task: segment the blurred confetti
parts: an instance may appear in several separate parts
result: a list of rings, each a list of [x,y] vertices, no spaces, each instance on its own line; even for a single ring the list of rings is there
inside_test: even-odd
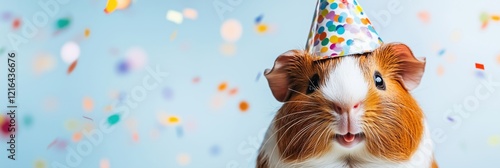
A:
[[[453,118],[449,117],[446,118],[451,122],[455,122],[455,120]]]
[[[0,54],[3,54],[5,51],[5,47],[1,47],[0,50]]]
[[[130,68],[129,67],[128,62],[124,60],[120,60],[122,61],[118,62],[117,68],[117,72],[120,74],[124,74],[128,73]]]
[[[77,62],[79,61],[74,61],[68,68],[67,73],[68,75],[72,73],[75,69],[77,65]]]
[[[476,77],[481,78],[479,79],[484,79],[485,77],[484,73],[482,72],[484,71],[476,71],[475,75],[476,73]]]
[[[184,133],[182,126],[180,126],[180,125],[176,127],[176,133],[178,138],[179,138],[183,137]]]
[[[100,163],[100,167],[98,168],[110,168],[110,163],[108,159],[101,159]]]
[[[261,23],[262,20],[264,16],[262,13],[261,15],[257,16],[255,20],[255,24],[257,24]]]
[[[241,112],[245,112],[249,109],[249,105],[248,102],[244,101],[241,101],[239,104],[239,108]]]
[[[269,28],[268,29],[268,25],[264,24],[258,24],[257,26],[256,24],[256,29],[257,33],[262,34],[263,34],[267,32]]]
[[[209,150],[210,155],[214,156],[218,156],[220,154],[221,150],[219,146],[217,145],[212,145]]]
[[[33,71],[35,75],[41,75],[55,68],[56,62],[55,58],[51,55],[43,53],[42,54],[38,54],[33,60],[32,67],[33,67]]]
[[[170,41],[176,40],[175,39],[177,36],[177,30],[173,32],[172,33],[170,36]]]
[[[118,114],[114,114],[110,116],[109,116],[107,120],[107,122],[111,125],[113,125],[119,122],[120,118],[120,115]]]
[[[500,53],[496,58],[498,64],[500,64]]]
[[[225,41],[230,42],[232,43],[237,41],[241,38],[243,31],[243,29],[241,24],[238,20],[232,19],[228,19],[230,20],[227,20],[222,24],[220,32],[222,37]]]
[[[262,72],[258,72],[256,77],[255,81],[258,82],[262,74]]]
[[[200,82],[200,77],[194,77],[192,81],[195,85],[196,84]],[[500,61],[500,55],[499,57],[499,61]],[[500,63],[500,62],[499,62],[499,63]]]
[[[122,10],[128,8],[130,5],[132,0],[117,0],[117,4],[116,9],[118,9]]]
[[[444,67],[443,65],[439,65],[437,68],[437,73],[439,77],[440,75],[440,77],[444,75],[444,70],[445,72]]]
[[[210,103],[210,107],[213,109],[218,110],[223,107],[226,103],[227,99],[226,95],[222,94],[215,94],[211,100]]]
[[[10,117],[8,116],[4,116],[0,118],[2,118],[2,121],[0,121],[0,129],[2,130],[0,130],[3,136],[10,136],[11,131],[9,131],[10,125],[9,127],[10,123]]]
[[[174,10],[168,10],[166,14],[166,18],[167,20],[177,24],[181,24],[183,21],[183,17],[182,13],[179,12]]]
[[[78,130],[76,129],[82,128],[79,126],[81,126],[79,122],[78,121],[73,119],[69,119],[68,121],[67,119],[64,125],[67,130],[72,132]]]
[[[228,86],[227,82],[221,82],[218,86],[218,91],[222,92],[222,91],[226,90]]]
[[[71,41],[67,42],[62,46],[60,53],[62,58],[65,63],[70,64],[74,63],[78,58],[80,54],[80,49],[79,45],[75,42]]]
[[[20,18],[16,18],[12,23],[12,28],[13,30],[17,30],[20,26],[21,25],[21,21]]]
[[[23,118],[23,123],[26,128],[28,128],[32,126],[33,122],[33,116],[29,114],[26,114]]]
[[[86,112],[90,112],[93,111],[94,107],[94,102],[92,98],[90,97],[84,97],[82,101],[82,104],[83,108]]]
[[[485,68],[483,64],[479,63],[475,63],[475,67],[476,69],[485,70]]]
[[[166,119],[166,124],[172,126],[178,125],[180,122],[180,118],[177,116],[168,116]]]
[[[35,168],[46,168],[46,162],[44,160],[38,159],[39,160],[35,160],[33,165],[34,167]]]
[[[222,45],[221,44],[220,50],[223,55],[227,56],[231,56],[235,55],[236,51],[236,46],[234,44],[230,43],[226,43]]]
[[[62,30],[68,28],[71,23],[71,19],[69,18],[59,18],[56,22],[56,29],[58,30]]]
[[[425,23],[426,24],[430,22],[430,13],[427,11],[420,11],[418,14],[418,16],[421,22]]]
[[[438,53],[439,56],[441,56],[445,54],[446,50],[445,49],[441,49]]]
[[[132,135],[132,140],[135,142],[139,142],[139,134],[137,132],[133,132]]]
[[[91,121],[93,121],[93,119],[85,116],[82,117]]]
[[[490,136],[488,139],[488,144],[491,146],[495,146],[493,147],[500,145],[500,135],[492,135],[494,136]]]
[[[177,161],[180,166],[188,166],[186,165],[190,164],[191,159],[190,156],[191,155],[185,154],[184,153],[182,154],[177,155]]]
[[[72,137],[73,142],[79,142],[80,141],[82,137],[82,133],[80,132],[75,132]]]
[[[162,91],[163,97],[167,100],[172,100],[174,96],[173,89],[169,88],[170,87],[165,87]]]
[[[147,62],[147,54],[145,50],[143,48],[139,47],[132,47],[126,51],[126,58],[127,64],[131,70],[138,70],[144,68]]]
[[[196,20],[198,16],[198,12],[194,9],[190,8],[187,8],[183,10],[183,13],[184,17],[192,20]]]
[[[90,36],[90,32],[91,33],[89,28],[86,28],[84,31],[84,37],[87,38]]]
[[[2,21],[7,21],[11,20],[13,16],[12,17],[12,13],[5,11],[3,13],[2,11],[1,18]]]
[[[115,11],[118,5],[118,4],[117,0],[108,0],[107,4],[104,10],[105,13],[108,14],[109,14]]]
[[[230,90],[228,91],[230,92],[228,92],[230,96],[233,96],[237,94],[238,92],[238,88],[234,88]]]

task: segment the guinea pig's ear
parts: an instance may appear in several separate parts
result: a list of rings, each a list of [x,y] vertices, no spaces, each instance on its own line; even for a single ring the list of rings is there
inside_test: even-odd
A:
[[[410,91],[414,89],[419,85],[425,70],[426,61],[425,57],[417,58],[414,56],[411,50],[407,45],[399,43],[391,43],[393,44],[388,44],[392,54],[397,60],[397,72],[400,77],[401,82],[405,85],[406,90]]]
[[[303,53],[302,52],[298,50],[290,50],[280,55],[275,61],[274,65],[272,69],[266,69],[264,73],[265,76],[268,81],[268,83],[273,95],[278,101],[283,102],[287,99],[289,92],[289,76],[288,74],[289,72],[287,67],[293,64],[294,58],[299,55]]]

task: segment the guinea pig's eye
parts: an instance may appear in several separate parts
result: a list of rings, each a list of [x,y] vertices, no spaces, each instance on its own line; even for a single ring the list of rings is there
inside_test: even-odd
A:
[[[374,75],[374,80],[376,87],[380,90],[384,90],[386,89],[384,81],[381,75],[377,70]]]
[[[316,74],[314,76],[309,79],[309,83],[306,93],[307,94],[313,93],[316,89],[318,89],[319,76],[320,75]]]

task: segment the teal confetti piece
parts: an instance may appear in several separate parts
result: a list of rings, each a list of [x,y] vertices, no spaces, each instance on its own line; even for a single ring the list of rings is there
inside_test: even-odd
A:
[[[109,116],[107,120],[110,125],[113,125],[119,122],[120,118],[119,114],[116,114]]]

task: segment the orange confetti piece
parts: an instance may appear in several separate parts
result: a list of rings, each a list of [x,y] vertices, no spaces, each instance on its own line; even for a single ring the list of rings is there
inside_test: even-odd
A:
[[[233,96],[237,94],[238,92],[238,88],[234,88],[229,91],[229,95]]]
[[[438,76],[443,76],[444,75],[444,71],[445,71],[443,66],[441,65],[439,65],[437,69],[437,72]]]
[[[242,112],[246,112],[249,108],[249,106],[248,102],[244,101],[241,101],[239,105],[239,107]]]
[[[482,29],[486,29],[486,28],[488,25],[488,21],[484,21],[481,26]]]
[[[93,102],[92,98],[88,97],[84,97],[83,100],[82,104],[83,108],[86,112],[90,112],[93,111],[94,106],[94,102]]]
[[[21,20],[18,18],[17,18],[13,21],[12,26],[14,30],[19,28],[21,23]]]
[[[221,82],[223,83],[219,84],[218,89],[220,91],[224,91],[228,86],[226,82]]]
[[[139,136],[137,132],[134,132],[132,136],[132,138],[134,142],[138,142],[139,140]]]
[[[500,55],[498,55],[497,58],[497,63],[500,64]]]
[[[425,11],[422,11],[418,13],[418,16],[420,20],[424,23],[429,23],[430,21],[430,16],[429,12]]]
[[[74,61],[69,67],[67,73],[68,75],[72,73],[76,67],[77,65],[77,61]]]
[[[109,14],[116,10],[116,9],[118,5],[118,4],[117,0],[108,0],[108,2],[106,8],[104,10],[105,13],[108,14]]]
[[[77,132],[73,134],[72,139],[74,142],[79,142],[81,139],[82,138],[82,134],[79,132]]]
[[[110,168],[110,164],[109,160],[105,159],[102,159],[100,162],[100,168]]]
[[[85,38],[88,38],[90,35],[90,29],[86,28],[88,29],[85,29],[84,34]]]
[[[500,15],[492,15],[491,18],[492,20],[496,21],[500,21]]]
[[[477,69],[484,70],[485,69],[484,65],[479,63],[475,63],[476,70]]]

